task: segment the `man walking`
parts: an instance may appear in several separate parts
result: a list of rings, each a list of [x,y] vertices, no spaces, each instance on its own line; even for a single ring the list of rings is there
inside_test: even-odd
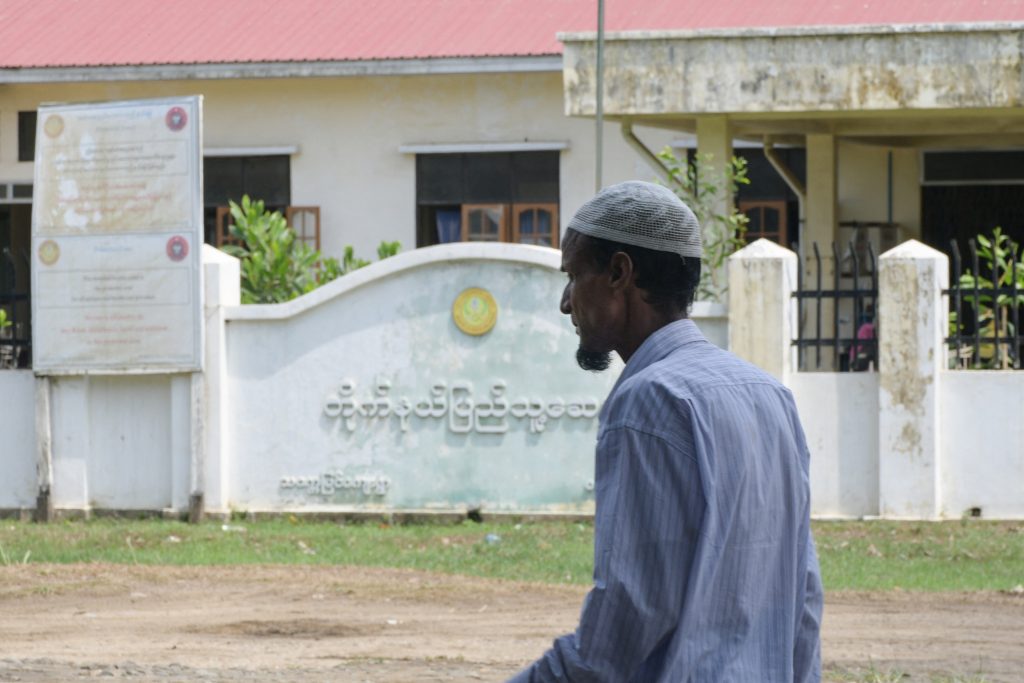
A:
[[[808,451],[791,392],[768,374],[709,343],[687,316],[700,277],[701,231],[693,214],[669,189],[645,182],[627,182],[604,189],[575,213],[563,241],[562,270],[569,276],[560,305],[580,334],[577,362],[586,370],[605,370],[615,352],[627,364],[601,410],[595,465],[596,498],[594,584],[585,601],[576,632],[557,639],[550,650],[512,680],[516,683],[605,681],[648,683],[802,683],[820,681],[819,630],[823,599],[817,559],[809,526]]]

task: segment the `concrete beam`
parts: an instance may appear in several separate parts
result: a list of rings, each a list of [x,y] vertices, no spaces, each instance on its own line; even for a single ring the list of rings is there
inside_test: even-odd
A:
[[[960,26],[958,30],[938,30],[934,27],[916,27],[898,31],[883,27],[862,27],[856,31],[831,28],[810,31],[696,31],[676,33],[639,33],[610,36],[606,43],[605,108],[606,115],[722,114],[743,112],[890,111],[1019,107],[1024,101],[1024,26],[1018,24],[996,25]],[[565,35],[563,71],[569,115],[590,116],[595,108],[594,42],[588,36]]]

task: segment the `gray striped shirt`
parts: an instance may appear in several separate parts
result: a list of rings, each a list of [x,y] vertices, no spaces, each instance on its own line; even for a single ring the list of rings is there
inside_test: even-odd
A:
[[[819,634],[823,597],[817,560],[809,526],[809,453],[791,393],[770,375],[707,342],[691,320],[681,320],[652,333],[631,358],[601,411],[596,457],[595,584],[585,600],[577,632],[559,638],[544,656],[513,679],[515,683],[606,681],[656,683],[800,683],[821,681]]]

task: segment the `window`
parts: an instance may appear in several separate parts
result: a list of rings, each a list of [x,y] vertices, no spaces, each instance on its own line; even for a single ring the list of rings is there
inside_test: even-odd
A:
[[[751,243],[762,237],[781,245],[788,245],[787,236],[787,202],[783,200],[755,200],[753,201],[739,201],[738,206],[739,211],[747,216],[749,220],[744,237],[747,243]]]
[[[1024,150],[959,150],[957,151],[927,151],[923,153],[923,185],[955,184],[959,185],[980,184],[1000,184],[1019,183],[1024,181]]]
[[[483,241],[512,242],[545,246],[558,246],[559,155],[557,151],[527,152],[419,154],[417,158],[417,247],[456,241]]]
[[[749,184],[739,185],[734,197],[738,210],[749,218],[745,239],[749,243],[763,237],[788,248],[799,239],[799,200],[765,155],[762,147],[738,143],[734,150],[735,156],[746,159]],[[802,183],[806,184],[806,152],[804,148],[788,147],[777,147],[774,152],[780,160]],[[687,160],[692,164],[697,150],[691,146],[687,150]]]
[[[532,244],[542,246],[557,246],[557,227],[558,215],[556,202],[550,204],[517,204],[513,205],[514,216],[512,241],[519,243]]]
[[[217,245],[230,241],[227,229],[229,216],[228,209],[229,200],[239,202],[244,194],[255,200],[263,200],[267,209],[286,214],[290,203],[290,157],[286,155],[269,155],[265,156],[216,156],[204,158],[204,222],[205,242]]]
[[[962,255],[967,253],[968,243],[980,233],[989,234],[994,226],[1001,226],[1009,237],[1018,243],[1024,240],[1024,150],[1008,149],[1000,150],[987,149],[983,150],[927,150],[922,152],[921,224],[923,241],[941,251],[951,253],[951,241],[957,241]]]
[[[34,158],[37,118],[37,112],[33,111],[22,111],[18,113],[18,162],[33,162]]]

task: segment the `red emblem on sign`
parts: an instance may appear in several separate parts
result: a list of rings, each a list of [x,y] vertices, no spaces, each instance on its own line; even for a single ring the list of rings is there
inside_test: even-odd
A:
[[[173,131],[179,131],[183,129],[187,123],[188,118],[185,110],[181,107],[176,106],[170,109],[166,116],[166,123],[169,129]]]
[[[166,248],[166,252],[168,256],[172,261],[179,262],[186,258],[189,252],[189,247],[188,242],[183,236],[173,236],[168,242]]]

